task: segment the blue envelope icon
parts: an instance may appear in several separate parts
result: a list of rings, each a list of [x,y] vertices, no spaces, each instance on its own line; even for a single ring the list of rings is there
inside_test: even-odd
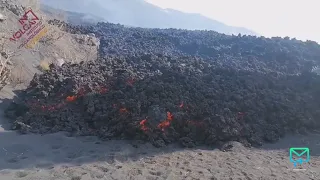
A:
[[[294,163],[294,167],[296,167],[297,163],[301,164],[305,162],[305,163],[309,162],[310,158],[310,153],[309,148],[303,147],[304,148],[299,147],[297,148],[290,148],[290,154],[289,159],[290,157],[290,162]]]

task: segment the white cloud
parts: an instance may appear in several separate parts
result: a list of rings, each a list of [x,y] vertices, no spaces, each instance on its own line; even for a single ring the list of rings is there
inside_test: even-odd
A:
[[[320,42],[320,0],[147,0],[147,1],[163,8],[171,8],[186,12],[200,13],[211,18],[233,26],[240,26],[245,27],[265,36],[284,36],[295,37],[298,39],[304,40],[308,39]]]

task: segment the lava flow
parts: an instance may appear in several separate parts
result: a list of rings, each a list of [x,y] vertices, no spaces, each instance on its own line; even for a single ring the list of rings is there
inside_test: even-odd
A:
[[[169,112],[167,112],[167,119],[160,123],[157,127],[161,129],[163,132],[165,129],[165,128],[169,127],[171,123],[171,122],[173,119],[173,115]]]
[[[149,129],[148,128],[146,125],[147,121],[145,118],[144,120],[140,121],[141,129],[142,130],[145,132]]]
[[[163,132],[165,129],[165,128],[169,127],[171,123],[171,122],[173,119],[173,115],[169,112],[167,112],[167,119],[160,123],[160,125],[159,123],[157,127],[161,129]],[[149,129],[148,128],[146,125],[147,121],[146,119],[142,119],[144,120],[140,121],[141,130],[145,132]]]
[[[66,99],[67,102],[72,102],[76,100],[77,98],[77,96],[68,96]]]
[[[38,108],[43,110],[44,111],[52,111],[57,110],[61,108],[66,105],[66,102],[73,102],[77,100],[79,98],[84,96],[89,93],[84,88],[80,88],[79,92],[75,95],[67,96],[64,101],[57,104],[51,105],[39,105],[38,102],[30,102],[26,103],[33,109],[37,109]],[[102,86],[96,89],[96,91],[100,93],[100,94],[104,94],[108,92],[108,90],[106,87]],[[120,109],[120,112],[128,112],[125,108],[121,108],[123,109]],[[64,94],[59,94],[58,97],[62,97],[63,95]]]

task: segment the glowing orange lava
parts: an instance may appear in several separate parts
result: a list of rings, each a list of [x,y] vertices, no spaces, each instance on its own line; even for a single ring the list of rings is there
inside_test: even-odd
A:
[[[66,99],[67,102],[72,102],[76,100],[78,98],[75,96],[68,96]]]
[[[140,121],[141,130],[146,131],[148,130],[148,127],[146,126],[147,120],[146,119],[142,119],[144,120]]]
[[[165,128],[169,127],[171,122],[173,119],[173,115],[169,112],[167,112],[167,119],[162,122],[158,125],[158,129],[159,127],[163,132],[165,129]]]
[[[44,111],[52,111],[57,110],[63,107],[69,102],[73,102],[77,100],[79,98],[86,95],[88,93],[90,93],[83,88],[80,88],[77,94],[75,95],[71,95],[66,97],[65,100],[57,104],[51,105],[39,105],[39,99],[38,102],[32,103],[30,102],[31,107],[34,108],[38,108],[43,110]],[[156,126],[164,132],[166,128],[170,127],[171,124],[173,120],[173,115],[171,112],[167,112],[167,116],[165,120],[160,123]],[[146,131],[150,129],[147,126],[147,116],[146,119],[141,120],[139,124],[142,131],[146,132]],[[108,92],[108,88],[104,86],[102,86],[95,88],[94,92],[98,92],[101,94],[107,93]],[[202,126],[205,124],[202,122],[196,121],[192,121],[188,120],[187,123],[192,126]],[[113,108],[115,108],[119,109],[119,113],[128,113],[129,111],[125,108],[124,107],[120,108],[118,107],[120,106],[116,104],[112,104]],[[176,105],[180,108],[184,108],[182,109],[188,110],[190,106],[181,101],[179,105]],[[136,79],[131,78],[127,80],[127,84],[132,86],[134,84],[135,80]],[[241,118],[246,114],[240,111],[237,115]],[[56,96],[59,97],[64,96],[64,94],[60,94]]]

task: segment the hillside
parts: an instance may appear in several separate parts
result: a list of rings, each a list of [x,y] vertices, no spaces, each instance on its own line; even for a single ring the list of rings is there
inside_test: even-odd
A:
[[[191,14],[169,9],[163,9],[142,0],[133,0],[129,1],[123,0],[116,1],[112,0],[103,0],[105,1],[97,0],[70,0],[66,1],[62,0],[41,0],[42,4],[67,11],[82,13],[103,19],[104,21],[117,24],[117,23],[129,26],[149,28],[176,28],[192,30],[204,30],[204,29],[217,31],[218,32],[228,34],[240,34],[257,35],[256,33],[245,28],[239,27],[232,27],[212,19],[210,19],[199,14]],[[67,19],[70,14],[66,12]]]
[[[20,27],[18,21],[23,13],[23,8],[27,5],[31,6],[35,12],[43,18],[46,19],[46,15],[42,14],[39,8],[39,4],[37,5],[36,1],[28,4],[27,1],[18,1],[6,0],[0,2],[1,13],[7,17],[6,21],[0,22],[0,30],[6,50],[13,53],[15,57],[12,57],[13,65],[13,72],[11,78],[12,85],[15,85],[23,83],[29,83],[35,73],[40,71],[36,68],[40,63],[40,61],[44,61],[53,62],[57,59],[62,58],[66,61],[75,62],[91,60],[97,58],[97,46],[88,45],[86,41],[79,43],[79,39],[85,39],[86,35],[73,35],[59,30],[59,27],[49,25],[49,31],[47,36],[40,41],[34,49],[18,48],[19,44],[18,43],[9,41],[12,36]]]

